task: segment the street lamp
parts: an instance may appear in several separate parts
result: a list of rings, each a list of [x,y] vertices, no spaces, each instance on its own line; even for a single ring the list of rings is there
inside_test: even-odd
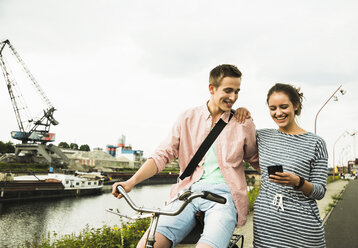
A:
[[[355,132],[350,135],[355,137],[354,138],[353,142],[354,140],[353,145],[353,151],[354,159],[356,159],[357,158],[356,153],[356,140],[355,136],[358,132],[358,131],[355,131]]]
[[[336,140],[333,146],[333,164],[332,162],[333,170],[333,180],[335,180],[335,147],[337,143],[341,138],[346,136],[347,134],[351,136],[355,136],[358,132],[357,131],[353,133],[349,133],[348,131],[344,131]],[[355,153],[355,139],[354,141],[354,155]]]
[[[340,91],[343,96],[346,92],[345,90],[341,89],[342,85],[340,85],[336,90],[328,99],[319,110],[316,115],[315,120],[314,132],[316,135],[316,124],[318,115],[320,112],[329,101],[332,98],[334,98],[334,101],[338,101],[338,97],[334,95],[340,90]]]
[[[341,162],[340,160],[341,170],[341,171],[343,175],[345,170],[344,168],[346,163],[345,162],[349,161],[349,155],[351,148],[350,146],[346,146],[342,149],[341,154]]]
[[[349,134],[348,131],[344,131],[336,140],[333,146],[333,164],[332,162],[333,170],[333,180],[335,180],[335,147],[338,141],[347,134]]]

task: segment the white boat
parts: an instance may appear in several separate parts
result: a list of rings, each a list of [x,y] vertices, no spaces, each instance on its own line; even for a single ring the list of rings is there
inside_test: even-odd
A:
[[[51,173],[44,175],[34,175],[14,176],[10,181],[0,181],[0,202],[26,200],[44,198],[87,195],[98,194],[102,192],[104,178],[102,175],[90,173],[83,173],[76,175]]]

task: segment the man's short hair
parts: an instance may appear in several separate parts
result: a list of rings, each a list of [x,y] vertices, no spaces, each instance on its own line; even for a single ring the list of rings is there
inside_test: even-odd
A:
[[[220,86],[221,82],[224,77],[234,77],[241,78],[242,74],[238,68],[236,66],[228,64],[224,64],[217,66],[211,70],[209,78],[209,83],[213,85],[217,88],[218,87]]]

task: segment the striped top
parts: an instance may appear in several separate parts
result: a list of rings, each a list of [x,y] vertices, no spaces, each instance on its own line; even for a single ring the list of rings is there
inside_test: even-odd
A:
[[[256,200],[254,206],[254,247],[321,247],[325,247],[324,231],[316,201],[323,198],[326,190],[327,170],[327,163],[328,157],[325,143],[323,139],[310,132],[297,135],[293,135],[281,132],[275,129],[262,129],[257,131],[257,138],[259,153],[259,157],[261,172],[261,187],[259,195]],[[290,172],[303,177],[313,184],[313,191],[311,195],[307,197],[299,190],[294,190],[292,186],[286,186],[276,183],[268,181],[268,177],[267,166],[282,165],[284,172]]]

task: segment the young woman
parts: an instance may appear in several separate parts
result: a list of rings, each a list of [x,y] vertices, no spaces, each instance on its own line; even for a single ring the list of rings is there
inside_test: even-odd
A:
[[[296,117],[301,114],[303,94],[293,86],[286,84],[276,84],[268,91],[267,102],[271,116],[279,129],[265,129],[257,130],[257,137],[261,175],[261,189],[254,205],[254,247],[316,247],[325,247],[325,237],[322,223],[316,201],[324,197],[326,189],[327,169],[327,152],[324,140],[312,133],[304,130],[297,124]],[[282,166],[282,171],[269,176],[268,171],[270,166]]]

